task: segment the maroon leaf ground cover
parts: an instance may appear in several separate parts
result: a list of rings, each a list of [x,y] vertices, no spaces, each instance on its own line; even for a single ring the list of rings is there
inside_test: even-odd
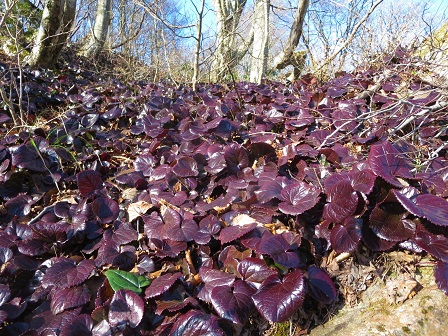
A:
[[[138,82],[124,84],[117,81],[86,82],[68,67],[63,76],[42,75],[24,68],[22,81],[35,84],[21,101],[31,121],[50,108],[63,110],[63,118],[30,128],[14,128],[9,110],[0,111],[0,306],[0,332],[5,335],[33,334],[84,335],[130,334],[135,335],[230,335],[243,328],[257,328],[250,323],[258,318],[275,322],[287,320],[301,308],[335,303],[343,297],[319,263],[332,251],[353,253],[362,247],[377,251],[404,248],[431,255],[437,263],[435,278],[439,288],[448,294],[448,171],[447,136],[448,110],[434,108],[434,88],[412,76],[405,53],[399,63],[388,65],[388,71],[400,71],[400,64],[406,64],[406,86],[411,103],[428,112],[417,116],[408,127],[397,127],[411,107],[396,105],[397,94],[386,78],[380,91],[358,96],[375,83],[372,69],[345,74],[321,85],[309,75],[294,83],[271,82],[260,85],[244,82],[222,85],[203,84],[194,92],[189,86]],[[3,79],[18,78],[7,75],[16,71],[0,63]],[[17,107],[18,95],[13,84],[10,98]]]

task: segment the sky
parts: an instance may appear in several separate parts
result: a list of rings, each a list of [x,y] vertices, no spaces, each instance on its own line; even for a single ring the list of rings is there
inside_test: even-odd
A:
[[[448,0],[431,0],[427,2],[431,4],[429,10],[430,14],[439,14],[446,17],[448,21]],[[206,0],[206,7],[205,12],[204,25],[212,29],[216,26],[216,22],[214,17],[212,1],[210,0]],[[185,11],[190,18],[194,20],[197,16],[192,1],[198,8],[200,5],[202,0],[184,0],[182,5]],[[351,0],[314,0],[315,1],[342,2],[347,2]],[[382,5],[386,5],[389,3],[395,3],[401,1],[391,0],[384,0]],[[418,4],[422,2],[421,0],[412,0],[407,2],[412,2]],[[248,1],[246,7],[250,9],[252,5],[252,1]],[[294,6],[299,1],[297,0],[289,0]],[[278,1],[272,0],[271,3],[274,3]],[[311,4],[313,1],[311,0]]]

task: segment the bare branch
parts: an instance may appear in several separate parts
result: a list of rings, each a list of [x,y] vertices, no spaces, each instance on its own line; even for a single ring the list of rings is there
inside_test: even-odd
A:
[[[348,46],[354,38],[355,37],[358,30],[369,17],[373,12],[377,6],[383,2],[383,0],[377,0],[370,8],[361,20],[354,26],[352,31],[343,44],[342,44],[328,57],[318,66],[316,70],[319,70],[336,58],[338,54]]]

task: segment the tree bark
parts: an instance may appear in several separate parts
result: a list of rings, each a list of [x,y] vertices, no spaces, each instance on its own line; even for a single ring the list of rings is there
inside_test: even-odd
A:
[[[105,41],[107,37],[108,32],[110,23],[111,0],[98,0],[97,4],[97,8],[95,14],[95,21],[93,29],[86,43],[83,48],[82,54],[87,57],[95,57],[103,50]]]
[[[198,11],[197,33],[196,40],[196,46],[194,58],[193,71],[192,82],[193,90],[197,90],[197,83],[199,75],[199,60],[201,47],[202,35],[202,31],[203,13],[205,4],[205,0],[202,0],[200,8]]]
[[[250,77],[250,81],[260,84],[262,79],[265,74],[267,66],[268,48],[269,22],[269,18],[270,0],[258,0],[255,4],[253,27],[254,36],[253,41],[253,46],[251,58]]]
[[[213,64],[212,76],[212,80],[216,82],[222,82],[225,78],[234,68],[244,56],[247,52],[253,39],[251,35],[248,42],[243,43],[238,49],[236,46],[236,40],[237,30],[243,10],[246,4],[247,0],[212,0],[216,11],[217,27],[217,45],[215,53],[216,58]]]
[[[293,53],[299,42],[300,38],[302,34],[303,24],[306,13],[309,6],[309,0],[299,0],[298,7],[290,33],[288,40],[284,49],[274,60],[274,67],[280,70],[291,64],[290,61],[293,55]]]
[[[35,44],[33,48],[30,56],[27,62],[32,66],[53,67],[61,50],[65,45],[74,21],[76,12],[76,0],[47,0],[43,11],[42,18]]]

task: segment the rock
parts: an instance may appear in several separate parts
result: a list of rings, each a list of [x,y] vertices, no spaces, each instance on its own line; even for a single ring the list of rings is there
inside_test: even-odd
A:
[[[433,267],[419,267],[414,277],[401,275],[396,277],[391,276],[383,281],[378,279],[364,292],[361,298],[361,302],[353,307],[345,307],[340,310],[326,323],[317,327],[311,331],[310,336],[348,336],[352,335],[359,336],[384,335],[405,336],[437,336],[446,335],[448,328],[448,296],[438,289],[434,281],[433,272]]]

